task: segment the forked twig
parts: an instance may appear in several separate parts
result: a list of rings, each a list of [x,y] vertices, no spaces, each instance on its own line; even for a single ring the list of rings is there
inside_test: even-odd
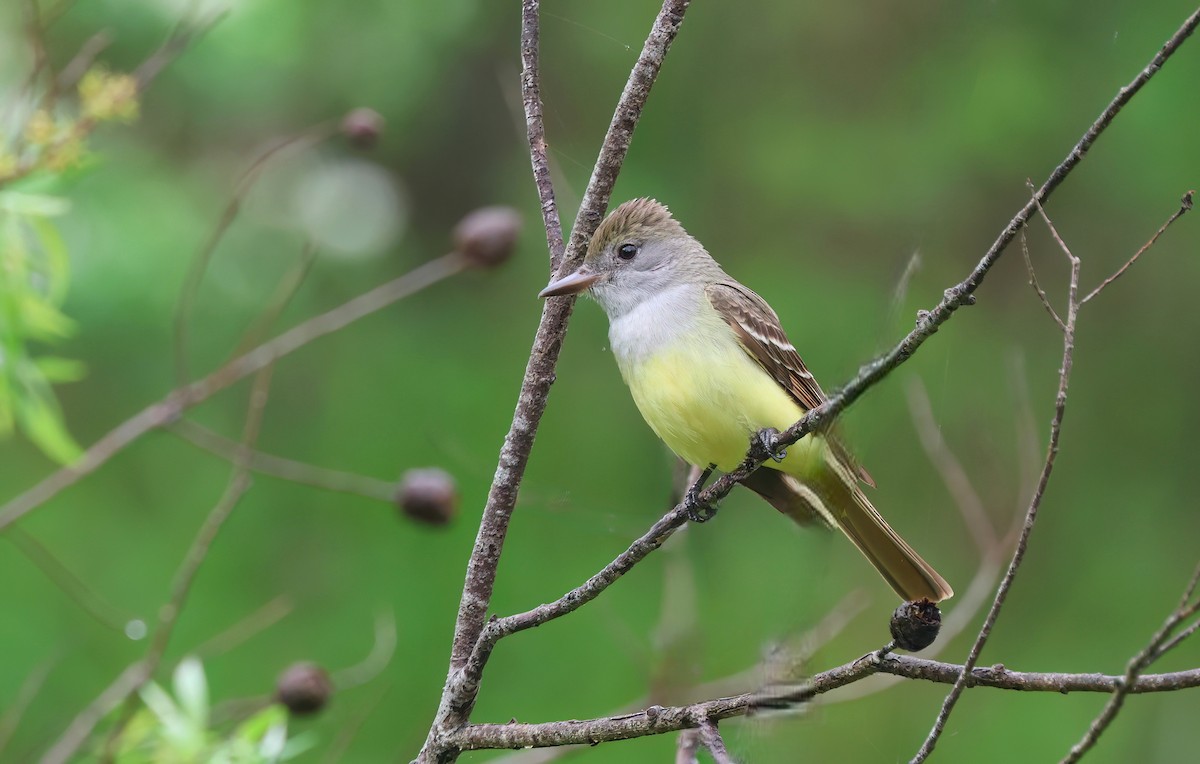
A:
[[[1193,208],[1194,190],[1190,190],[1182,197],[1180,206],[1157,231],[1134,255],[1112,274],[1105,279],[1081,300],[1081,304],[1086,303],[1096,296],[1104,289],[1120,277],[1139,259],[1141,255],[1156,243],[1159,238],[1166,230],[1171,225],[1180,217]]]
[[[1045,310],[1056,323],[1061,331],[1065,331],[1065,324],[1052,305],[1037,278],[1028,247],[1025,227],[1023,227],[1020,234],[1021,247],[1030,285],[1035,292]]]
[[[1066,316],[1063,332],[1063,349],[1054,409],[1046,455],[1036,488],[1028,506],[1014,552],[983,623],[964,661],[964,669],[945,698],[931,730],[912,759],[912,764],[925,761],[934,749],[954,708],[966,687],[967,682],[992,631],[1017,573],[1022,565],[1045,492],[1055,465],[1066,407],[1067,393],[1073,361],[1075,330],[1079,307],[1078,292],[1080,261],[1069,250],[1043,209],[1035,192],[1033,203],[1068,259],[1071,267]]]
[[[1191,601],[1200,580],[1200,565],[1198,565],[1190,580],[1178,605],[1143,650],[1130,659],[1124,675],[1118,683],[1102,711],[1093,721],[1081,739],[1071,749],[1059,764],[1074,764],[1090,750],[1113,721],[1123,706],[1126,697],[1135,685],[1141,673],[1159,657],[1192,633],[1195,629],[1186,630],[1175,639],[1168,642],[1172,632],[1183,622],[1200,611],[1200,600]]]

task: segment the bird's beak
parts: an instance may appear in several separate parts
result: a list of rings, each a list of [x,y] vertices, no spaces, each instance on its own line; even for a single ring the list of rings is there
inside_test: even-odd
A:
[[[551,282],[538,295],[539,299],[554,296],[571,295],[578,294],[587,290],[600,278],[599,274],[592,272],[583,266],[568,275]]]

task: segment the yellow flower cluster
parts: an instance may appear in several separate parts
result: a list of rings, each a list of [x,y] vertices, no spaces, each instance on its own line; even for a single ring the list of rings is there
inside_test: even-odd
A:
[[[100,68],[94,68],[86,73],[79,83],[78,89],[82,117],[99,122],[110,121],[131,122],[139,116],[139,107],[137,81],[132,75],[112,73]]]

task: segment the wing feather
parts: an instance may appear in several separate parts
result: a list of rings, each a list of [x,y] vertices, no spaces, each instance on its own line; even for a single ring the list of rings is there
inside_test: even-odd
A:
[[[743,348],[780,386],[784,388],[805,412],[822,404],[827,397],[786,335],[777,315],[763,298],[739,283],[730,280],[715,282],[706,287],[706,294],[712,306],[733,330]],[[828,434],[828,442],[840,459],[847,464],[854,465],[860,479],[874,488],[874,481],[866,470],[857,465],[854,459],[833,435]]]

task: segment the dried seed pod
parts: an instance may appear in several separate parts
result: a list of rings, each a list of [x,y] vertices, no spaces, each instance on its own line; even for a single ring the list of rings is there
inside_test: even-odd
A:
[[[457,513],[458,497],[457,487],[453,477],[447,472],[438,468],[410,469],[402,475],[395,497],[396,504],[407,517],[426,524],[440,526],[449,523]]]
[[[937,638],[941,624],[941,614],[937,605],[929,600],[923,599],[903,603],[893,613],[890,623],[890,631],[896,646],[911,652],[917,652],[931,645]]]
[[[382,134],[385,124],[384,118],[373,109],[363,107],[354,109],[346,114],[342,120],[340,128],[341,132],[351,144],[360,149],[369,149],[374,147]]]
[[[312,662],[298,662],[290,666],[279,676],[276,686],[276,698],[293,714],[299,716],[315,714],[327,705],[334,691],[332,682],[324,668]]]
[[[467,214],[455,227],[453,237],[455,249],[465,257],[472,267],[481,268],[495,267],[507,261],[513,254],[521,227],[521,219],[515,209],[503,206],[491,206],[477,209]]]

